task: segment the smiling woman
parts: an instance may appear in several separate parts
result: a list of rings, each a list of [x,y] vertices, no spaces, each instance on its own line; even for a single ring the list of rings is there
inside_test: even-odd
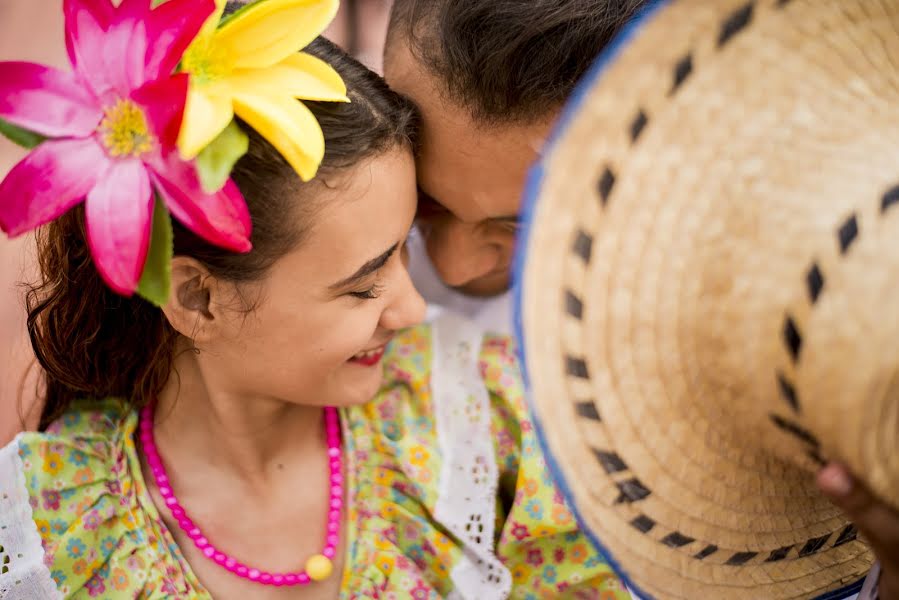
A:
[[[0,453],[0,597],[217,598],[294,598],[301,584],[307,598],[377,598],[392,593],[431,598],[455,595],[498,600],[528,590],[547,596],[578,589],[616,599],[627,595],[608,566],[583,538],[549,477],[524,405],[521,379],[512,345],[448,314],[432,326],[416,326],[426,308],[407,275],[404,250],[417,202],[413,155],[417,118],[410,105],[376,76],[325,40],[317,38],[304,51],[336,72],[350,102],[292,101],[310,112],[325,141],[321,162],[295,164],[273,143],[246,120],[235,123],[248,139],[247,151],[230,171],[229,194],[246,202],[249,223],[242,222],[239,202],[197,221],[209,197],[170,185],[164,190],[199,208],[177,214],[171,230],[173,256],[163,262],[172,289],[160,306],[109,287],[96,268],[89,239],[94,225],[81,201],[37,232],[41,282],[30,290],[28,324],[46,388],[40,432],[23,434]],[[110,25],[92,42],[123,41],[121,27],[139,30],[134,13],[151,14],[148,0],[126,0],[116,8],[102,0],[67,0],[69,27],[100,17]],[[252,18],[305,6],[324,11],[331,0],[262,0],[240,14]],[[214,234],[237,221],[253,248],[218,247]],[[120,216],[132,195],[117,189],[107,215]],[[197,6],[193,0],[168,0],[168,17]],[[143,157],[160,150],[151,139],[126,147]],[[102,146],[105,160],[117,160],[118,138]],[[23,198],[41,192],[21,185]],[[100,221],[118,235],[115,220]],[[114,248],[103,258],[118,259]]]

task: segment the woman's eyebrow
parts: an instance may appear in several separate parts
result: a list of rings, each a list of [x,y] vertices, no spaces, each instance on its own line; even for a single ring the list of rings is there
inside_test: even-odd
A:
[[[395,243],[392,247],[377,257],[365,263],[352,275],[337,282],[329,287],[333,291],[353,286],[383,267],[399,247],[399,243]]]

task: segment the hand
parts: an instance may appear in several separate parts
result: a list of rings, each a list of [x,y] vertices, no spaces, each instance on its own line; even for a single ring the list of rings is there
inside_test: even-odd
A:
[[[829,463],[819,473],[817,479],[819,487],[832,502],[844,511],[869,543],[881,564],[881,574],[879,591],[881,600],[899,600],[899,512],[879,500],[860,482],[851,475],[846,467],[836,463]]]

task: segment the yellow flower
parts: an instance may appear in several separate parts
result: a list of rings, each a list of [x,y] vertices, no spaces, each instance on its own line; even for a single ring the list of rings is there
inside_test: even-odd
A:
[[[313,178],[324,155],[324,138],[319,124],[309,109],[296,99],[347,102],[346,88],[339,74],[324,61],[300,51],[319,35],[333,18],[338,8],[338,0],[262,0],[243,9],[219,25],[226,0],[216,0],[216,10],[184,55],[181,68],[190,74],[190,85],[178,147],[185,160],[194,158],[226,128],[236,114],[272,144],[305,181]]]
[[[424,447],[420,445],[410,447],[409,458],[410,463],[417,466],[424,466],[430,457],[428,450]]]
[[[437,551],[446,551],[453,547],[454,544],[452,539],[445,535],[439,532],[436,532],[434,537],[431,541]]]
[[[51,526],[47,520],[39,519],[35,519],[34,521],[37,527],[38,532],[43,540],[49,540],[51,533]]]
[[[386,575],[390,575],[393,571],[395,567],[395,557],[387,554],[381,554],[378,558],[376,564],[379,569]]]
[[[42,470],[51,475],[55,475],[59,473],[62,468],[63,464],[61,455],[55,452],[47,452],[44,457],[43,461]]]

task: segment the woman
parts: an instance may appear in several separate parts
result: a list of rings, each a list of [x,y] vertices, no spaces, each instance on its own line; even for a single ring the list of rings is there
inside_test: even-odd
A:
[[[123,297],[109,289],[93,266],[83,208],[69,211],[38,233],[42,280],[29,293],[29,323],[33,347],[43,367],[46,387],[40,433],[24,433],[0,452],[0,594],[116,598],[240,598],[507,597],[556,597],[565,590],[588,597],[619,598],[627,596],[608,566],[580,534],[546,470],[524,409],[519,371],[508,340],[488,337],[450,316],[433,327],[408,328],[422,319],[425,305],[408,278],[402,255],[417,203],[412,150],[414,111],[376,76],[321,38],[306,49],[335,68],[346,84],[349,103],[307,102],[323,131],[326,151],[316,176],[305,184],[273,145],[246,127],[250,148],[231,173],[252,215],[252,251],[242,254],[215,247],[180,225],[175,226],[169,301],[160,309],[141,299]]]

